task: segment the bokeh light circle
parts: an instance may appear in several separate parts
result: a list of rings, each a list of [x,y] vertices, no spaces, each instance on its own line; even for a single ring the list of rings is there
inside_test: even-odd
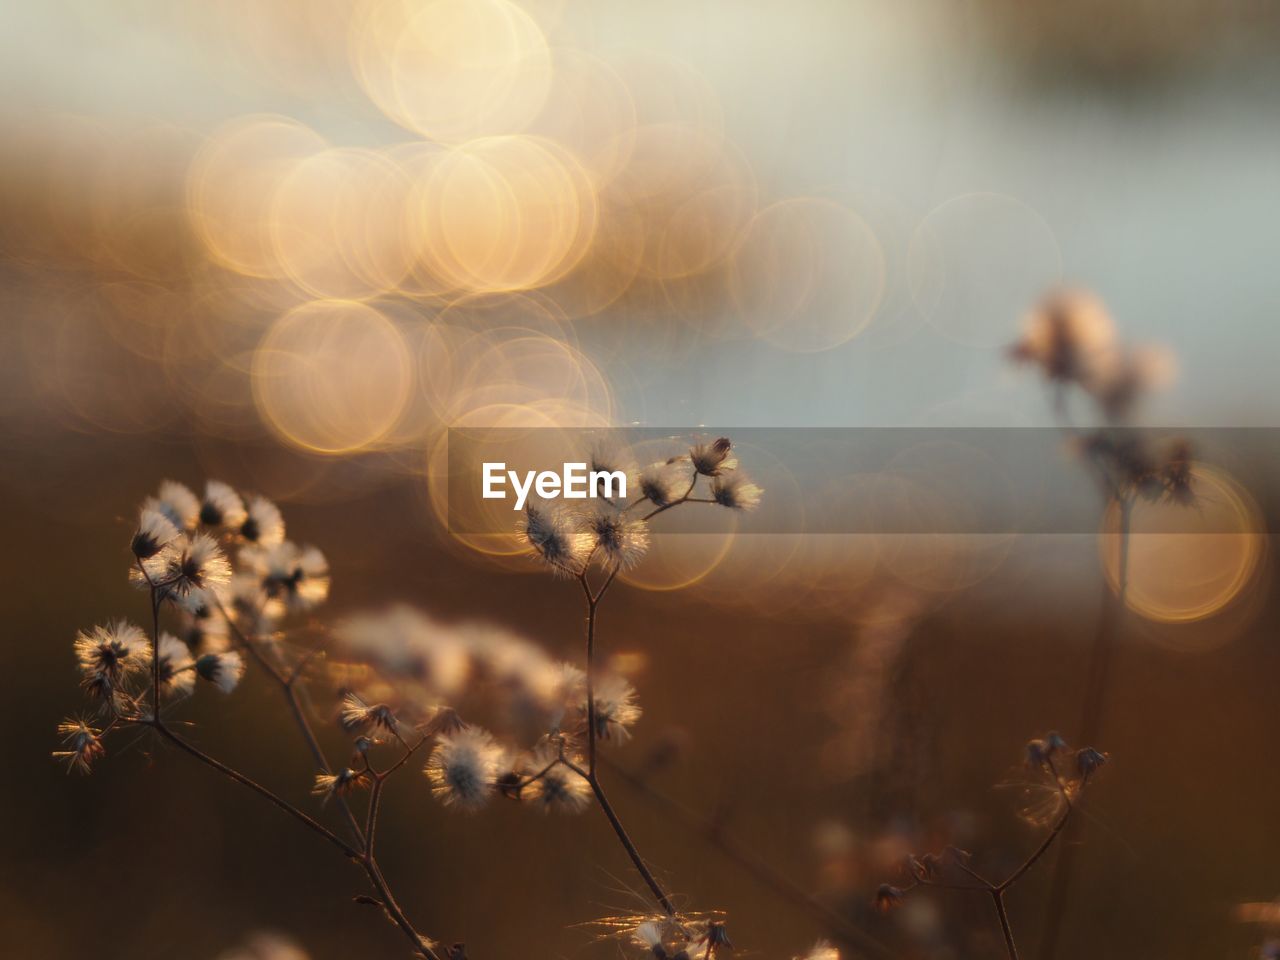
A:
[[[1267,541],[1259,509],[1249,494],[1223,470],[1202,464],[1193,465],[1193,485],[1197,501],[1192,507],[1173,503],[1137,503],[1133,508],[1128,550],[1126,606],[1148,619],[1167,624],[1188,623],[1214,616],[1236,601],[1256,580],[1267,554]],[[1106,516],[1098,547],[1106,576],[1113,589],[1118,589],[1120,568],[1119,509],[1114,503]]]
[[[371,306],[351,301],[325,300],[303,304],[280,317],[266,333],[252,358],[253,396],[262,419],[287,441],[309,450],[329,454],[349,453],[369,448],[392,430],[408,401],[413,384],[413,368],[407,347],[397,327]]]
[[[773,204],[756,215],[735,255],[731,278],[731,292],[743,322],[751,332],[782,349],[800,352],[824,351],[849,341],[868,326],[882,302],[885,286],[885,258],[873,230],[850,209],[822,198],[797,198]]]
[[[971,193],[949,199],[930,212],[914,231],[908,251],[908,280],[915,306],[941,335],[971,346],[992,349],[1010,341],[1010,324],[1044,292],[1062,281],[1062,257],[1057,239],[1050,225],[1035,209],[1015,198],[997,193]]]

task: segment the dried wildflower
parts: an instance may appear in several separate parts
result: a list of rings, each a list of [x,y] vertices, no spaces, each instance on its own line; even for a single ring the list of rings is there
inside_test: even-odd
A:
[[[235,651],[202,654],[195,662],[195,670],[199,677],[214,684],[224,693],[231,693],[238,684],[244,673],[244,662],[240,654]]]
[[[543,502],[527,504],[519,528],[520,535],[552,570],[559,573],[576,574],[587,548],[586,539],[575,527],[572,519],[565,510],[557,505]]]
[[[86,774],[90,772],[92,763],[106,753],[99,736],[100,731],[88,725],[85,721],[68,719],[57,725],[57,733],[62,739],[64,749],[52,753],[53,757],[65,761],[68,766],[68,771],[74,770]]]
[[[881,884],[878,888],[873,902],[876,910],[882,913],[887,913],[901,903],[906,893],[900,888],[889,884]]]
[[[344,796],[349,794],[359,787],[365,785],[365,776],[363,772],[358,772],[348,767],[340,770],[335,773],[323,773],[317,775],[311,791],[313,795],[327,799],[333,796]]]
[[[155,499],[157,506],[180,532],[192,531],[198,522],[200,510],[200,501],[188,487],[175,481],[166,480],[161,484]]]
[[[149,560],[179,537],[179,531],[169,516],[154,498],[149,498],[140,509],[138,525],[131,540],[130,549],[134,556],[140,560]]]
[[[1085,778],[1089,777],[1108,761],[1107,755],[1091,747],[1084,747],[1076,752],[1076,769],[1080,777]]]
[[[122,619],[105,626],[99,625],[86,632],[78,633],[74,646],[86,689],[93,695],[109,699],[123,680],[132,675],[140,675],[148,670],[151,651],[151,645],[140,628]]]
[[[349,692],[343,699],[340,709],[339,723],[347,733],[363,733],[373,729],[381,728],[389,733],[395,733],[398,727],[398,723],[390,707],[385,704],[367,704],[360,696]]]
[[[175,598],[174,604],[179,610],[182,626],[179,635],[189,649],[204,652],[215,652],[228,648],[228,625],[216,596],[208,589],[191,590],[185,597]]]
[[[446,698],[461,690],[472,668],[472,652],[467,631],[441,623],[406,605],[396,605],[388,610],[358,615],[339,623],[333,632],[346,653],[375,666],[383,676],[423,686],[433,697]]]
[[[231,574],[230,565],[215,540],[207,534],[198,534],[190,538],[182,538],[172,543],[149,561],[144,561],[145,572],[134,576],[134,583],[142,587],[163,588],[165,598],[174,601],[183,598],[193,590],[219,587],[229,581]]]
[[[643,711],[636,702],[636,692],[630,683],[624,678],[615,674],[607,674],[598,678],[593,684],[594,712],[597,739],[625,741],[630,738],[630,727],[638,721]]]
[[[245,500],[246,516],[238,531],[241,537],[248,542],[267,547],[275,546],[283,542],[285,533],[285,525],[280,511],[272,501],[259,495],[253,495]]]
[[[241,496],[228,484],[214,479],[207,482],[204,497],[200,507],[199,518],[200,523],[211,528],[223,528],[234,531],[239,529],[248,517]]]
[[[550,767],[538,780],[529,785],[523,796],[539,805],[544,812],[554,810],[567,813],[579,812],[590,804],[592,796],[590,784],[581,776],[562,763]],[[547,749],[535,755],[532,762],[535,769],[541,770],[556,759],[556,754]]]
[[[642,496],[658,507],[669,506],[678,500],[688,485],[688,475],[679,466],[680,460],[668,460],[654,463],[645,468],[639,475],[639,488]]]
[[[1149,391],[1164,386],[1173,379],[1175,366],[1172,355],[1166,348],[1153,345],[1140,345],[1127,348],[1113,348],[1098,357],[1082,384],[1096,400],[1106,416],[1115,422],[1126,418],[1139,398]]]
[[[258,579],[266,600],[265,606],[269,615],[304,612],[313,609],[327,599],[330,583],[328,564],[323,554],[313,546],[299,547],[288,540],[269,547],[247,547],[240,552],[240,560]]]
[[[759,504],[764,491],[740,471],[736,470],[724,470],[712,480],[711,489],[713,499],[722,506],[744,511],[754,510]]]
[[[1048,380],[1062,382],[1074,381],[1084,383],[1095,376],[1097,366],[1115,346],[1114,324],[1102,303],[1091,295],[1081,291],[1059,290],[1050,293],[1035,306],[1025,320],[1023,336],[1009,351],[1015,361],[1037,364]]]
[[[670,956],[663,942],[663,927],[661,923],[656,921],[645,921],[637,926],[632,935],[635,944],[648,950],[657,960],[665,960]]]
[[[705,943],[707,947],[707,956],[717,953],[721,947],[732,949],[732,944],[729,938],[725,924],[721,921],[708,921],[705,931],[699,939],[699,942]]]
[[[615,444],[602,440],[592,445],[588,461],[589,475],[597,475],[594,488],[589,491],[590,497],[606,499],[620,499],[623,491],[617,483],[612,484],[612,497],[608,496],[610,489],[607,485],[606,475],[621,475],[625,480],[625,490],[630,492],[635,480],[636,467],[628,451]]]
[[[423,730],[427,735],[440,737],[445,736],[451,736],[462,730],[466,725],[462,720],[459,714],[453,708],[446,706],[440,706],[435,711]]]
[[[736,464],[728,459],[732,444],[728,438],[722,437],[712,442],[697,444],[690,448],[689,457],[696,473],[710,477],[718,476],[722,469],[732,469]]]
[[[491,796],[503,764],[504,753],[488,732],[469,725],[451,736],[441,736],[424,770],[432,784],[433,794],[447,806],[455,806],[473,811],[484,805]]]
[[[187,645],[176,637],[168,633],[161,633],[158,645],[158,670],[162,691],[168,696],[186,696],[193,692],[195,684],[195,665],[190,655]]]
[[[239,571],[232,576],[227,592],[228,614],[247,635],[258,637],[268,636],[274,629],[276,620],[283,611],[282,604],[269,604],[269,599],[258,574],[250,571]],[[241,557],[242,564],[244,559],[242,550]]]
[[[550,691],[546,699],[548,714],[548,732],[554,735],[559,734],[564,730],[566,714],[571,712],[576,719],[585,715],[586,695],[586,675],[582,670],[570,663],[562,663],[557,666],[556,674],[549,685]]]
[[[591,545],[607,565],[628,569],[641,559],[648,547],[649,539],[647,524],[642,520],[628,518],[621,509],[601,501],[596,507],[584,516],[582,522]]]

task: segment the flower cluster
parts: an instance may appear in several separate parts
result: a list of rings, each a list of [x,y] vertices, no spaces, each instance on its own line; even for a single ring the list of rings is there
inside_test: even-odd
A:
[[[540,808],[576,812],[589,802],[590,787],[579,773],[589,714],[593,714],[598,740],[625,741],[642,714],[633,685],[619,673],[603,672],[596,681],[594,711],[588,710],[585,674],[576,666],[556,660],[535,644],[502,628],[480,623],[447,624],[402,604],[380,613],[359,614],[335,626],[336,656],[329,672],[346,692],[338,718],[343,729],[372,745],[389,738],[428,735],[436,742],[425,769],[435,796],[447,806],[473,812],[498,795],[537,803]],[[464,702],[486,711],[504,728],[501,741],[491,731],[461,720]]]
[[[57,759],[85,772],[105,753],[105,739],[116,729],[137,725],[272,802],[363,869],[382,907],[418,953],[432,960],[465,956],[460,945],[444,951],[416,931],[391,894],[373,853],[380,799],[387,780],[422,751],[431,792],[446,807],[472,812],[501,796],[545,810],[576,812],[598,804],[663,913],[632,937],[657,957],[713,959],[732,949],[723,921],[679,913],[613,812],[597,771],[598,747],[626,742],[642,714],[635,689],[625,675],[597,665],[596,609],[617,574],[642,560],[649,542],[648,522],[660,512],[690,501],[748,511],[758,505],[762,491],[737,469],[728,438],[692,445],[687,452],[638,471],[625,453],[597,448],[591,460],[598,469],[625,470],[641,494],[630,502],[601,499],[590,509],[570,513],[550,504],[531,504],[524,513],[521,532],[550,570],[579,580],[589,605],[584,663],[564,662],[507,629],[480,623],[444,623],[404,605],[347,616],[325,632],[332,649],[299,646],[289,621],[325,602],[331,585],[328,565],[320,550],[288,541],[283,516],[268,499],[210,480],[200,497],[179,482],[167,481],[141,505],[130,543],[130,581],[150,598],[150,630],[121,619],[79,633],[74,650],[91,713],[59,724]],[[336,808],[346,820],[348,836],[342,836],[292,803],[186,740],[169,721],[169,714],[203,683],[230,694],[238,685],[250,663],[282,692],[316,764],[309,790],[317,807]],[[351,743],[349,762],[330,767],[298,690],[316,679],[328,679],[335,695],[334,725]],[[351,805],[363,791],[365,813],[357,819]],[[605,570],[602,583],[593,585],[589,575],[597,565]],[[834,960],[821,947],[809,960]],[[701,479],[708,495],[695,497]]]
[[[1192,504],[1192,452],[1187,441],[1177,438],[1157,448],[1137,434],[1105,428],[1089,432],[1077,431],[1068,418],[1068,387],[1077,387],[1094,405],[1110,428],[1127,420],[1143,395],[1173,379],[1173,360],[1166,349],[1152,345],[1126,345],[1119,340],[1114,323],[1103,304],[1093,295],[1077,290],[1055,290],[1043,297],[1025,319],[1023,337],[1010,348],[1010,355],[1016,362],[1034,365],[1054,388],[1056,412],[1070,430],[1078,452],[1092,465],[1106,495],[1122,503],[1135,500]]]
[[[193,693],[201,680],[227,694],[236,688],[245,670],[244,652],[230,642],[234,630],[261,637],[272,634],[287,614],[310,609],[327,597],[330,577],[323,555],[313,547],[299,547],[285,539],[284,519],[274,503],[259,495],[243,496],[228,485],[216,480],[207,482],[202,499],[181,483],[166,480],[139,508],[137,524],[129,541],[130,581],[152,598],[154,626],[151,635],[135,624],[121,619],[80,632],[73,643],[83,687],[101,723],[96,726],[84,719],[67,720],[58,728],[67,749],[55,753],[73,769],[85,771],[106,752],[101,739],[120,724],[150,720]],[[171,619],[168,630],[158,628],[162,609]]]
[[[592,470],[621,472],[628,477],[627,489],[640,491],[628,501],[600,500],[590,507],[578,510],[558,502],[531,502],[525,508],[517,530],[536,557],[556,574],[577,577],[595,562],[611,571],[629,570],[642,560],[650,544],[649,522],[654,516],[682,503],[711,503],[735,510],[750,511],[758,507],[764,491],[739,468],[729,438],[723,438],[692,444],[686,451],[636,470],[630,453],[612,449],[602,454],[598,446],[591,456]],[[705,484],[707,496],[697,496],[699,481]]]
[[[1174,367],[1171,355],[1163,347],[1152,345],[1126,345],[1119,341],[1113,320],[1103,304],[1091,294],[1077,290],[1054,290],[1041,299],[1026,316],[1022,338],[1009,350],[1013,360],[1037,366],[1048,380],[1062,386],[1076,384],[1095,401],[1103,414],[1113,422],[1125,420],[1144,393],[1167,384],[1173,377]]]

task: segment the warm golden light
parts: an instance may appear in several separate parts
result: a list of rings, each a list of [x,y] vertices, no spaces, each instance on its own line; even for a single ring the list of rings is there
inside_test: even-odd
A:
[[[1219,469],[1198,464],[1194,469],[1195,508],[1190,509],[1173,503],[1136,503],[1133,514],[1128,563],[1127,605],[1147,619],[1170,624],[1187,623],[1214,616],[1236,601],[1253,585],[1267,554],[1266,539],[1257,505],[1231,476]],[[1117,537],[1118,509],[1113,506],[1106,519],[1099,546],[1106,574],[1114,590],[1118,586],[1119,556]]]

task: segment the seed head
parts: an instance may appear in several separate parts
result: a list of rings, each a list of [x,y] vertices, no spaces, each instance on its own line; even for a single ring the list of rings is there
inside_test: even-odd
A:
[[[504,753],[489,733],[478,728],[468,726],[454,734],[440,737],[424,771],[432,783],[433,794],[447,806],[455,806],[469,811],[478,809],[490,799],[503,764]]]
[[[594,709],[596,730],[595,734],[598,739],[624,742],[630,738],[630,729],[640,718],[642,711],[636,700],[636,691],[626,679],[616,674],[604,674],[593,683]],[[582,708],[585,720],[585,704]]]
[[[740,471],[736,470],[724,470],[712,480],[711,489],[713,499],[722,506],[743,511],[750,511],[758,508],[763,492],[761,488]]]
[[[340,724],[347,733],[364,733],[370,730],[381,729],[389,733],[395,733],[398,727],[397,721],[390,707],[385,704],[368,704],[360,697],[352,692],[344,697],[340,710]]]
[[[245,501],[246,517],[240,526],[239,533],[242,538],[250,543],[265,547],[272,547],[282,543],[285,535],[285,526],[281,513],[275,504],[266,498],[258,495],[252,495]]]
[[[200,501],[187,486],[167,479],[161,484],[155,499],[159,508],[179,531],[186,532],[193,530],[198,522],[200,510]]]
[[[229,484],[216,480],[209,480],[206,485],[205,495],[199,509],[199,522],[209,528],[222,528],[232,531],[238,531],[248,517],[242,498]]]
[[[131,578],[137,587],[162,589],[164,597],[172,602],[185,598],[192,590],[215,589],[227,583],[231,575],[230,565],[214,537],[201,533],[189,538],[180,537],[151,559],[143,562],[144,571],[131,571]]]
[[[567,813],[578,813],[590,804],[592,795],[591,787],[584,778],[563,764],[557,764],[549,769],[536,781],[528,786],[522,796],[534,802],[545,812],[554,810]],[[541,769],[556,759],[557,754],[549,749],[535,754],[532,762],[537,769]]]
[[[635,565],[643,556],[649,545],[648,525],[642,520],[628,518],[622,509],[602,501],[597,506],[583,517],[583,524],[591,545],[607,565],[627,569]]]
[[[553,572],[566,575],[576,575],[588,547],[586,537],[576,529],[572,518],[558,505],[546,503],[530,503],[526,507],[519,526],[519,533]]]
[[[1023,336],[1010,350],[1010,355],[1016,362],[1036,364],[1049,381],[1085,383],[1095,376],[1097,366],[1115,346],[1115,327],[1109,315],[1099,299],[1083,291],[1057,290],[1044,297],[1032,310],[1024,322]]]
[[[58,725],[57,732],[61,738],[64,749],[52,753],[53,757],[66,762],[69,772],[73,770],[86,774],[90,772],[92,763],[106,753],[99,737],[100,731],[88,725],[85,721],[78,719],[67,719]]]
[[[149,665],[151,646],[141,628],[122,619],[107,625],[99,625],[86,632],[80,632],[75,639],[75,652],[83,678],[82,683],[92,695],[109,700],[121,682],[131,676],[145,673]]]
[[[158,645],[158,668],[162,691],[166,695],[170,697],[190,695],[194,691],[196,676],[194,662],[191,657],[187,645],[176,637],[168,633],[162,633]]]
[[[231,693],[238,684],[244,673],[244,661],[237,651],[225,651],[218,653],[207,653],[199,657],[195,662],[195,671],[199,677],[214,684],[224,693]]]
[[[732,444],[728,438],[722,437],[708,443],[699,443],[690,448],[689,455],[691,463],[698,474],[710,477],[718,476],[722,469],[731,469],[735,464],[728,460]]]
[[[333,796],[344,796],[365,785],[366,779],[363,772],[358,772],[348,767],[331,774],[322,773],[317,775],[311,791],[313,795],[327,799]]]
[[[134,556],[140,560],[149,560],[179,537],[179,531],[169,516],[162,508],[158,500],[149,498],[140,509],[138,525],[131,540],[130,549]]]
[[[286,613],[297,613],[310,611],[327,599],[330,585],[329,567],[323,553],[313,546],[299,547],[288,540],[269,546],[250,546],[240,550],[240,565],[257,578],[265,600],[264,607],[268,617],[282,616]]]
[[[679,460],[658,461],[646,467],[639,475],[639,486],[641,494],[657,507],[665,507],[676,501],[683,492],[682,484],[687,488],[689,481],[688,473],[681,469]]]

